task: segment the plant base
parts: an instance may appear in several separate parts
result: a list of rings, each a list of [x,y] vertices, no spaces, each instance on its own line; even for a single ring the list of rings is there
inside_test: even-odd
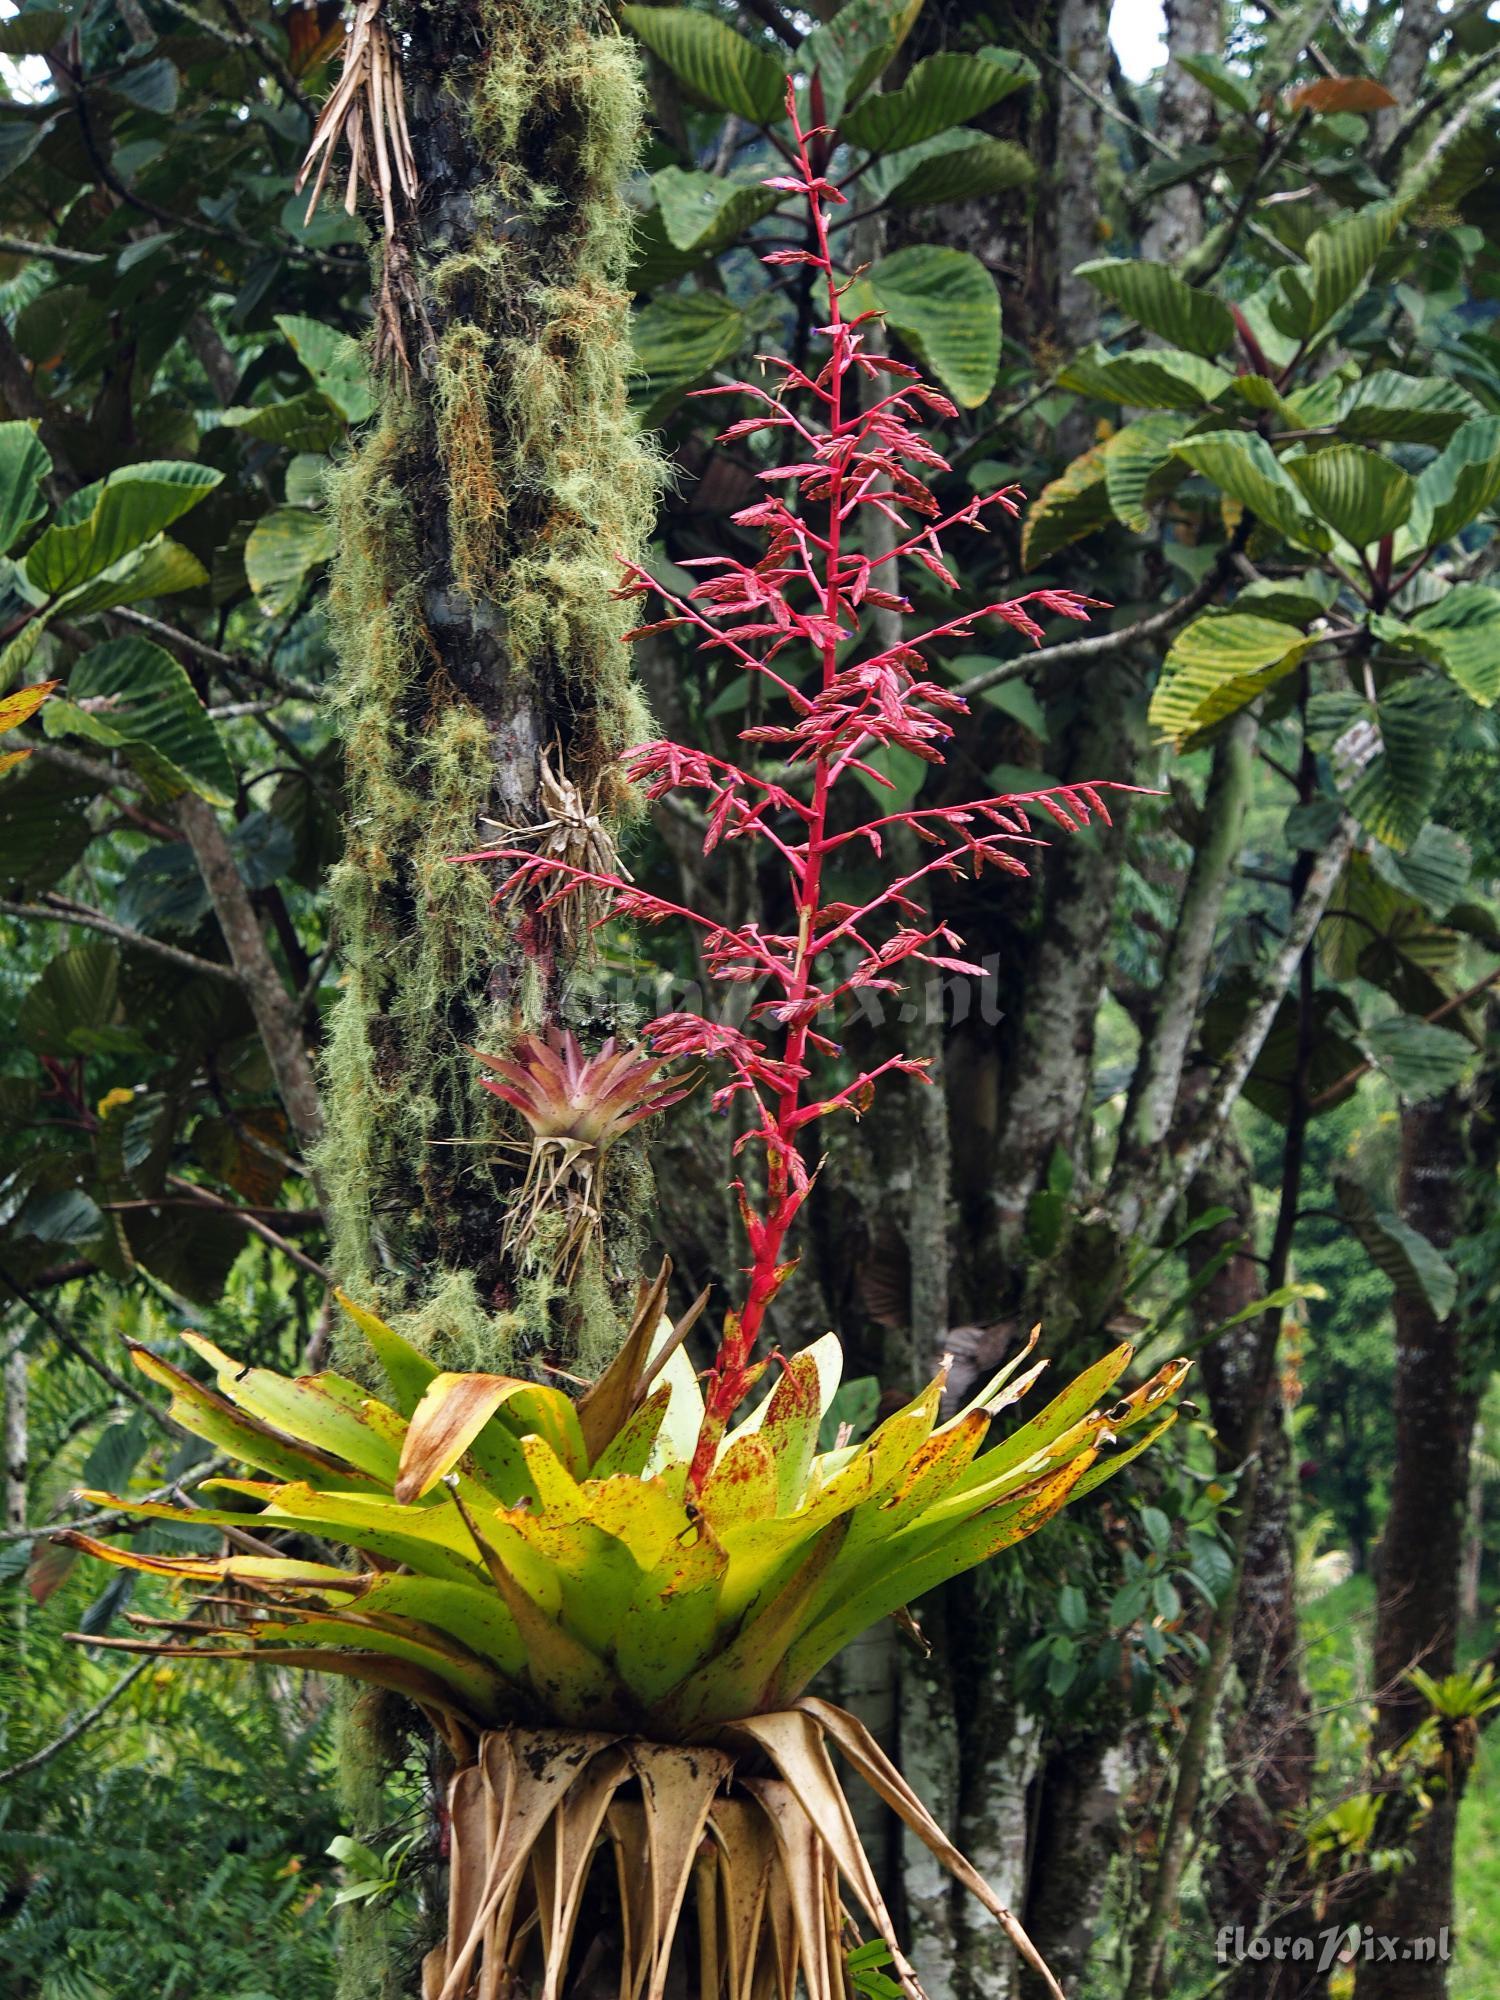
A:
[[[489,1732],[450,1785],[451,1863],[448,1937],[424,1964],[423,2000],[564,2000],[570,1976],[583,1968],[579,1918],[588,1910],[587,1943],[599,1937],[601,1907],[618,1946],[620,2000],[663,2000],[674,1967],[682,1966],[698,2000],[795,2000],[799,1980],[808,2000],[842,2000],[851,1991],[844,1959],[860,1936],[842,1898],[847,1890],[892,1953],[893,1968],[910,2000],[926,2000],[902,1952],[829,1753],[829,1742],[994,1916],[1057,2000],[1061,1991],[1018,1923],[947,1837],[859,1721],[829,1704],[809,1697],[787,1711],[749,1718],[722,1731],[713,1745],[663,1745],[601,1732],[513,1728]],[[696,1949],[696,1987],[684,1959]]]

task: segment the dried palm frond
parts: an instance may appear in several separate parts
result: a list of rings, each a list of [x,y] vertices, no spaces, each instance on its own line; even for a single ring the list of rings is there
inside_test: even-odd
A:
[[[749,1719],[709,1746],[672,1746],[601,1732],[514,1728],[488,1733],[450,1786],[451,1868],[447,1939],[424,1961],[423,2000],[466,2000],[469,1995],[528,1991],[559,2000],[573,1971],[576,1931],[587,1892],[593,1932],[601,1909],[618,1929],[623,2000],[662,2000],[673,1972],[695,1957],[699,2000],[750,2000],[802,1990],[810,2000],[844,2000],[844,1955],[860,1941],[845,1890],[884,1942],[907,2000],[924,2000],[923,1989],[903,1953],[828,1749],[828,1742],[997,1919],[1055,2000],[1061,1992],[1017,1920],[942,1832],[860,1721],[829,1704],[809,1699],[786,1711]]]
[[[399,187],[408,204],[415,204],[418,194],[418,177],[407,124],[402,77],[389,32],[381,16],[382,0],[358,0],[346,37],[341,78],[323,108],[295,183],[298,193],[317,167],[307,212],[309,222],[325,191],[340,139],[347,144],[350,164],[344,208],[354,214],[362,181],[372,183],[380,198],[388,244],[395,235],[394,190]]]

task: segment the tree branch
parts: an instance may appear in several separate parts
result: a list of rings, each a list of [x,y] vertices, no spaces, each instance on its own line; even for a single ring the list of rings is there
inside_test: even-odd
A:
[[[129,928],[86,906],[71,904],[49,894],[43,904],[24,904],[0,899],[0,913],[23,920],[59,923],[94,931],[128,947],[150,953],[190,972],[216,977],[237,986],[241,984],[240,976],[231,966],[207,959]]]
[[[245,989],[290,1122],[305,1148],[321,1136],[323,1121],[318,1090],[301,1032],[296,1001],[288,992],[273,961],[234,856],[212,807],[190,794],[178,802],[177,817],[192,848],[237,974]]]
[[[153,1423],[174,1443],[178,1440],[178,1431],[142,1392],[89,1350],[54,1314],[14,1280],[4,1268],[0,1266],[0,1280],[62,1347],[105,1382],[114,1392],[148,1413]]]
[[[1214,1083],[1193,1115],[1190,1126],[1158,1147],[1155,1163],[1118,1191],[1109,1212],[1122,1237],[1140,1232],[1154,1241],[1179,1197],[1206,1160],[1263,1047],[1277,1013],[1320,922],[1351,851],[1356,828],[1346,815],[1312,868],[1281,945],[1261,981],[1259,997],[1221,1062]]]
[[[154,1657],[148,1654],[121,1675],[103,1697],[63,1730],[60,1735],[42,1749],[0,1773],[0,1786],[7,1785],[40,1768],[75,1741],[100,1719],[140,1675],[155,1664]]]
[[[1131,1086],[1106,1200],[1118,1199],[1126,1182],[1149,1168],[1150,1160],[1171,1126],[1219,918],[1238,853],[1253,777],[1253,755],[1258,723],[1248,708],[1234,718],[1217,747],[1203,807],[1205,834],[1196,847],[1162,979],[1152,1004],[1152,1031],[1144,1041]]]
[[[1123,652],[1138,643],[1174,630],[1210,602],[1217,594],[1232,567],[1234,551],[1242,538],[1238,531],[1234,540],[1226,547],[1205,577],[1185,596],[1134,624],[1050,647],[998,664],[964,681],[960,690],[967,698],[1042,668],[1091,664]]]

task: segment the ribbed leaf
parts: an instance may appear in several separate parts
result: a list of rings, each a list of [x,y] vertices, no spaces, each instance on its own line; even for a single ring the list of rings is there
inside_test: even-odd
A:
[[[1059,374],[1060,385],[1091,397],[1155,409],[1193,410],[1210,406],[1230,386],[1231,376],[1198,354],[1181,349],[1142,348],[1113,358],[1097,347],[1080,354]]]
[[[1353,1036],[1358,1026],[1348,998],[1334,988],[1320,988],[1313,998],[1312,1037],[1305,1078],[1311,1098],[1332,1092],[1322,1109],[1329,1112],[1357,1088],[1357,1081],[1343,1082],[1353,1073],[1356,1078],[1363,1055]],[[1303,1058],[1299,1002],[1293,997],[1281,1002],[1245,1087],[1245,1097],[1257,1109],[1284,1124],[1291,1110],[1293,1085]],[[1204,1010],[1201,1034],[1204,1051],[1213,1060],[1223,1056],[1241,1030],[1251,1008],[1259,1004],[1260,991],[1252,974],[1243,974],[1223,981]]]
[[[1292,672],[1313,641],[1276,620],[1235,612],[1213,612],[1193,620],[1172,642],[1150,705],[1148,722],[1179,748],[1188,739],[1241,710],[1262,691]]]
[[[1488,416],[1467,423],[1457,430],[1440,456],[1422,472],[1417,482],[1417,513],[1412,532],[1428,545],[1439,545],[1453,537],[1500,498],[1500,417]]]
[[[1391,370],[1378,370],[1363,378],[1339,420],[1342,437],[1349,440],[1372,440],[1444,446],[1462,424],[1482,415],[1481,405],[1466,391],[1447,379],[1410,377]]]
[[[1286,461],[1285,470],[1300,489],[1315,513],[1358,549],[1366,547],[1401,527],[1410,513],[1415,495],[1415,481],[1393,461],[1358,445],[1340,445]]]
[[[1316,335],[1362,290],[1375,263],[1390,241],[1403,213],[1400,203],[1381,201],[1314,232],[1307,243],[1307,263],[1278,274],[1278,298],[1271,308],[1271,317],[1284,334],[1301,342]]]
[[[66,594],[59,607],[73,617],[199,587],[208,583],[208,574],[195,556],[181,545],[162,535]]]
[[[1412,897],[1434,916],[1443,917],[1463,896],[1472,874],[1472,852],[1467,842],[1453,830],[1429,820],[1405,854],[1380,846],[1373,847],[1369,859],[1375,873],[1402,893]]]
[[[885,164],[888,170],[902,169],[891,181],[886,200],[894,206],[911,206],[992,195],[1026,185],[1036,177],[1036,164],[1021,146],[978,132],[959,130],[934,137],[923,148],[892,156]]]
[[[697,381],[738,349],[745,325],[739,309],[719,294],[703,291],[659,297],[635,316],[632,330],[635,355],[648,394],[654,397],[671,388],[685,386]]]
[[[994,386],[999,366],[1001,330],[1000,298],[993,276],[971,253],[938,246],[914,245],[879,260],[863,280],[888,323],[912,348],[963,408],[974,408],[985,401]]]
[[[621,18],[698,100],[757,124],[772,123],[781,113],[786,86],[780,65],[717,17],[683,8],[632,5],[621,8]]]
[[[1363,1037],[1370,1054],[1402,1097],[1415,1102],[1441,1094],[1461,1079],[1475,1055],[1469,1039],[1455,1031],[1410,1015],[1399,1014],[1366,1026]]]
[[[1153,486],[1169,487],[1187,475],[1172,449],[1182,435],[1183,418],[1175,412],[1158,412],[1122,428],[1105,442],[1102,453],[1109,506],[1122,525],[1139,535],[1149,532],[1152,523],[1147,500]],[[1163,480],[1158,476],[1169,467],[1174,477]]]
[[[245,545],[244,560],[247,579],[263,610],[271,616],[287,612],[297,601],[308,573],[331,559],[337,548],[336,525],[326,510],[315,511],[305,507],[292,506],[274,509],[256,522]]]
[[[653,174],[651,182],[669,241],[679,250],[703,253],[719,250],[737,241],[753,223],[777,205],[777,192],[758,184],[734,183],[716,175],[671,166]]]
[[[0,422],[0,554],[5,554],[46,511],[40,490],[42,480],[51,469],[52,461],[30,422]]]
[[[1446,1319],[1457,1296],[1457,1277],[1450,1263],[1425,1237],[1395,1216],[1377,1209],[1364,1188],[1349,1175],[1335,1174],[1335,1187],[1340,1211],[1371,1258],[1402,1295],[1424,1299],[1438,1320]]]
[[[276,322],[296,351],[298,358],[326,397],[350,423],[361,423],[375,408],[375,397],[364,352],[353,336],[303,315],[276,315]]]
[[[35,56],[43,54],[61,40],[68,27],[68,14],[60,8],[28,8],[24,13],[15,13],[0,24],[0,53],[10,57]]]
[[[1322,550],[1328,546],[1328,534],[1310,515],[1303,497],[1264,439],[1255,434],[1227,430],[1205,433],[1185,440],[1175,448],[1178,456],[1265,522],[1304,547]]]
[[[1163,338],[1171,348],[1186,349],[1209,359],[1231,343],[1235,330],[1229,310],[1214,294],[1189,285],[1167,266],[1150,261],[1107,258],[1078,265],[1073,275],[1083,278],[1135,320]]]
[[[67,686],[67,700],[56,700],[43,711],[43,728],[52,736],[80,735],[121,749],[130,764],[141,773],[154,797],[166,799],[191,791],[215,804],[229,805],[236,791],[233,770],[216,726],[202,706],[183,667],[161,648],[144,638],[113,640],[86,653],[74,669]]]
[[[320,391],[310,391],[298,396],[274,403],[225,409],[219,416],[220,424],[239,430],[261,442],[300,452],[327,452],[344,437],[347,426],[342,412]]]
[[[1500,697],[1500,591],[1477,584],[1459,584],[1412,616],[1409,626],[1431,647],[1454,682],[1479,705],[1490,708]]]
[[[973,55],[942,53],[919,60],[900,89],[867,97],[843,117],[842,137],[872,152],[892,152],[969,121],[1038,77],[1034,64],[1016,52],[991,46]]]
[[[854,103],[876,80],[897,53],[921,11],[923,0],[849,0],[832,18],[814,29],[795,53],[794,66],[797,71],[818,77],[823,90],[824,119],[836,125],[846,105]]]
[[[1390,847],[1403,852],[1416,840],[1436,801],[1441,785],[1457,702],[1455,690],[1433,680],[1403,681],[1384,694],[1374,708],[1356,696],[1339,694],[1316,696],[1309,707],[1309,739],[1331,749],[1337,774],[1348,787],[1347,806],[1363,826]]]
[[[1195,78],[1216,98],[1230,109],[1248,117],[1255,112],[1258,100],[1257,86],[1253,80],[1231,70],[1222,57],[1208,53],[1183,54],[1176,58],[1179,67]]]
[[[1058,550],[1107,525],[1113,517],[1107,485],[1104,448],[1096,445],[1076,458],[1058,477],[1043,488],[1029,510],[1023,526],[1021,547],[1023,567],[1032,569]]]
[[[54,598],[97,576],[151,540],[220,484],[224,474],[189,461],[171,460],[125,467],[71,497],[28,552],[24,567],[27,580],[41,595]]]

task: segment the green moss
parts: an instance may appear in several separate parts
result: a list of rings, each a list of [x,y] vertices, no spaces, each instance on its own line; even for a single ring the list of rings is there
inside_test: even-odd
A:
[[[487,0],[481,13],[487,45],[444,77],[467,111],[480,164],[462,228],[434,227],[435,250],[412,246],[415,282],[435,335],[425,379],[387,386],[383,413],[336,481],[340,537],[331,602],[341,670],[333,697],[349,760],[348,844],[331,886],[345,975],[324,1061],[328,1127],[319,1162],[331,1197],[334,1263],[343,1282],[443,1358],[479,1366],[576,1333],[599,1353],[618,1332],[609,1289],[634,1280],[624,1254],[635,1247],[624,1180],[609,1201],[619,1240],[586,1305],[522,1292],[476,1245],[475,1212],[488,1207],[496,1240],[515,1161],[506,1114],[477,1088],[465,1043],[493,1047],[555,1015],[567,967],[494,915],[488,874],[450,859],[484,842],[507,732],[433,622],[435,597],[465,601],[513,701],[527,698],[581,790],[598,785],[606,812],[619,818],[639,808],[613,772],[619,750],[650,727],[620,637],[627,613],[612,600],[620,557],[639,554],[652,523],[662,470],[637,433],[627,405],[629,212],[621,194],[639,143],[642,96],[634,51],[591,0]],[[454,46],[472,47],[472,16],[453,20]],[[613,1027],[603,1007],[580,1017],[585,1029]]]

